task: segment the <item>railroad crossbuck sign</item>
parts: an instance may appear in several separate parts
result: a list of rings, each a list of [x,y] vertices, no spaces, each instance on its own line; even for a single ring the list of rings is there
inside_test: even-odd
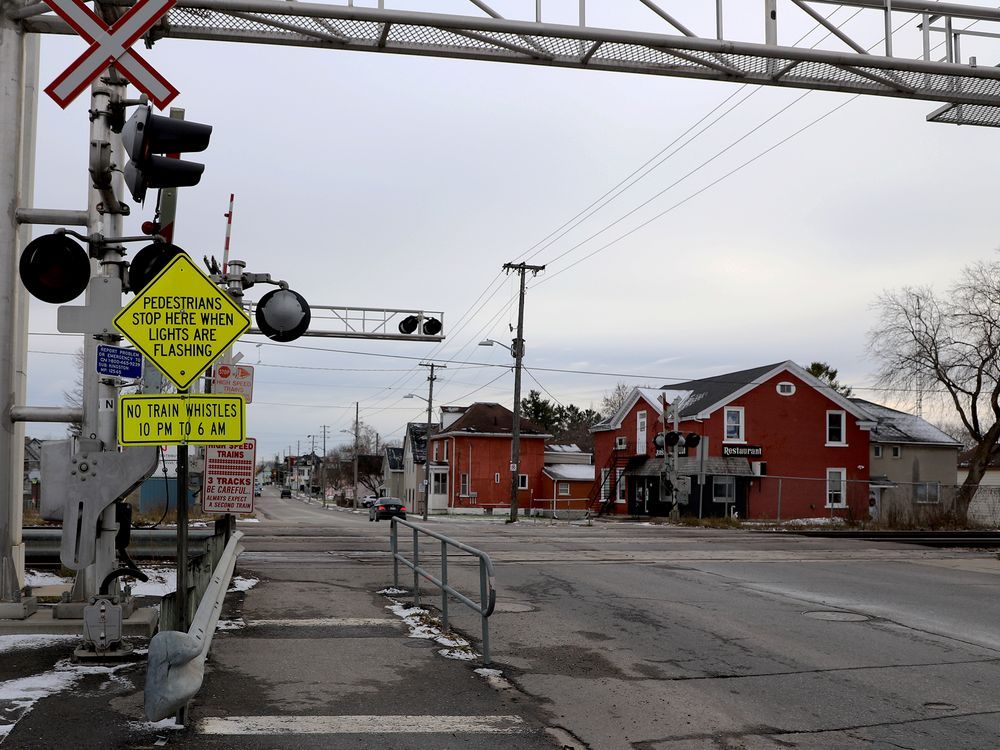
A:
[[[172,382],[181,390],[186,390],[202,372],[250,327],[250,319],[238,305],[197,267],[187,254],[179,254],[114,318],[114,324],[130,342]]]
[[[110,26],[90,9],[82,0],[46,0],[46,4],[63,19],[85,40],[91,43],[87,50],[44,90],[63,109],[112,64],[117,69],[159,108],[164,107],[180,93],[145,60],[129,48],[156,23],[175,4],[176,0],[140,0]]]
[[[123,446],[204,444],[213,445],[243,443],[245,439],[245,403],[240,395],[180,394],[151,395],[147,394],[129,394],[120,396],[118,414],[118,443]]]

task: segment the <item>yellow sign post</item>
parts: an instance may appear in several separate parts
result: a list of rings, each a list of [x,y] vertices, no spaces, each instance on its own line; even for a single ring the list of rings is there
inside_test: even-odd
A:
[[[245,402],[241,395],[187,394],[129,394],[120,396],[118,414],[118,441],[121,446],[207,444],[218,445],[243,443],[245,439]]]
[[[114,318],[114,324],[130,342],[172,382],[181,390],[186,390],[200,374],[251,326],[250,319],[228,294],[216,286],[195,264],[187,254],[179,254]]]

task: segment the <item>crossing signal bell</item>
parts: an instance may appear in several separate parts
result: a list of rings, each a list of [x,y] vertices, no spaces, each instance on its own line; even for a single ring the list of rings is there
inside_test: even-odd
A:
[[[55,233],[35,238],[24,248],[19,263],[19,275],[24,286],[32,296],[43,301],[56,304],[69,302],[85,291],[89,283],[91,275],[91,266],[88,252],[79,244],[64,234]]]
[[[193,186],[199,183],[205,165],[161,155],[203,151],[208,147],[213,126],[152,114],[150,106],[138,108],[125,124],[122,133],[122,140],[130,159],[124,170],[125,182],[135,201],[143,202],[147,188],[164,188]]]
[[[290,289],[279,288],[265,294],[256,305],[255,317],[259,330],[272,341],[287,342],[297,339],[307,331],[311,320],[311,310],[309,304],[302,295]]]

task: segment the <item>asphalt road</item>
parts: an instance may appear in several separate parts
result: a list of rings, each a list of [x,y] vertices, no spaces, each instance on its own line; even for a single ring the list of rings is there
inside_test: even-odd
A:
[[[496,564],[498,603],[490,622],[494,663],[510,684],[495,686],[473,670],[481,664],[443,658],[434,643],[408,635],[379,590],[392,583],[387,522],[369,523],[366,516],[282,499],[268,492],[259,505],[264,521],[242,527],[248,534],[237,572],[262,579],[250,592],[229,595],[225,617],[244,626],[217,633],[203,689],[191,705],[185,730],[120,729],[141,716],[141,671],[102,692],[94,686],[59,707],[55,697],[38,703],[2,745],[47,748],[66,732],[58,711],[74,717],[82,739],[103,738],[94,747],[154,747],[157,739],[173,747],[240,748],[538,748],[555,746],[638,750],[704,748],[992,748],[1000,744],[1000,562],[992,551],[932,549],[893,544],[622,523],[566,524],[432,520],[428,526],[489,553]],[[471,593],[479,591],[477,566],[449,560],[449,577]],[[451,617],[475,648],[479,648],[478,619],[452,602]],[[424,604],[440,602],[424,585]],[[409,604],[410,593],[392,597]]]

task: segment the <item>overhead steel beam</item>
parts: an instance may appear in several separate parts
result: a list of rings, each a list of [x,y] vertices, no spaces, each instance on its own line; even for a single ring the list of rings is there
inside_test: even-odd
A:
[[[170,38],[253,43],[391,53],[669,76],[903,98],[976,107],[976,118],[964,120],[967,108],[949,110],[952,117],[934,116],[933,121],[1000,124],[1000,69],[988,65],[967,64],[869,54],[843,31],[836,35],[851,49],[839,51],[694,36],[690,28],[651,0],[635,0],[682,34],[589,27],[585,23],[582,3],[580,26],[503,18],[483,2],[472,3],[487,15],[475,16],[277,0],[179,0],[164,22],[150,31],[149,42]],[[883,15],[928,14],[951,21],[962,19],[1000,23],[1000,8],[909,0],[808,0],[808,5],[837,5],[877,11]],[[20,15],[25,29],[43,33],[74,33],[66,24],[52,14]],[[792,4],[807,18],[817,19],[804,0]],[[105,4],[128,6],[132,0],[105,0]],[[834,34],[836,27],[828,22],[821,25]]]

